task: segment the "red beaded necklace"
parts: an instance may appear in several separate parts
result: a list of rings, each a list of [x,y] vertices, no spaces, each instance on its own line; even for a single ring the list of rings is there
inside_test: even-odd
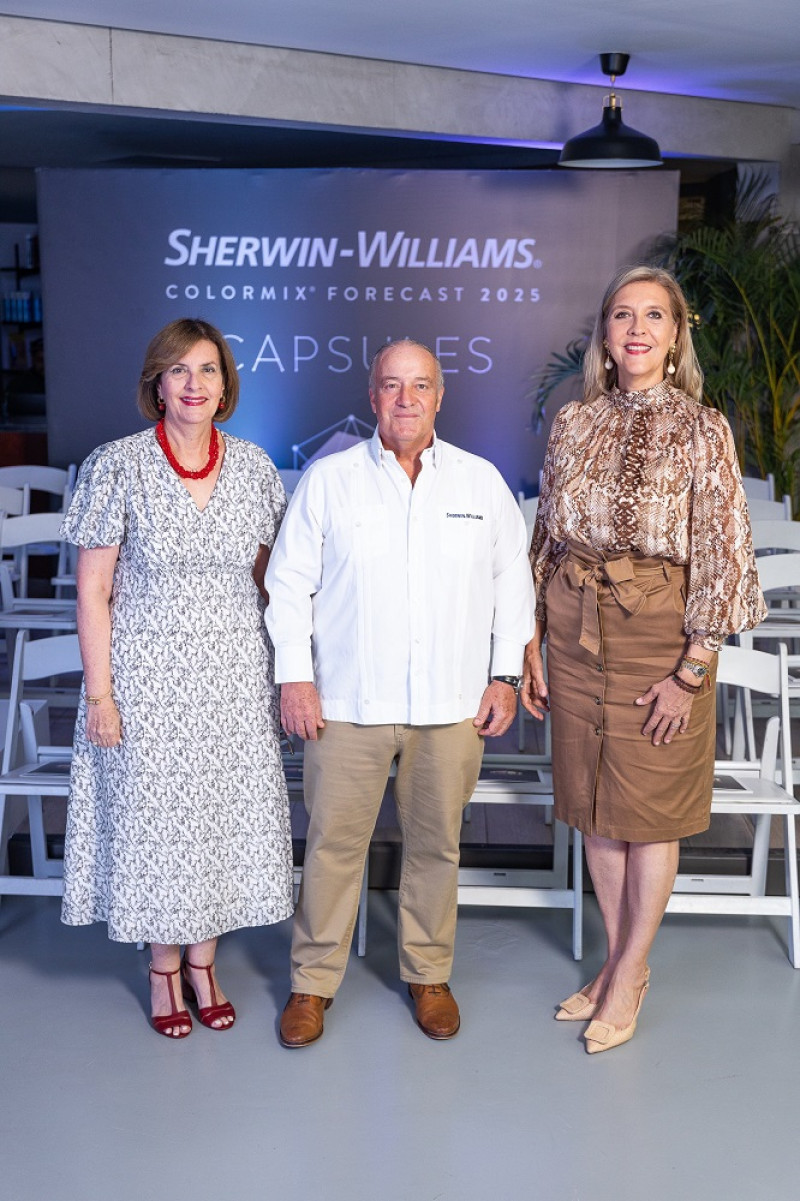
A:
[[[211,440],[210,440],[208,461],[202,469],[195,471],[184,468],[177,460],[169,444],[164,425],[164,420],[162,419],[156,424],[155,431],[156,439],[171,467],[181,478],[197,480],[206,478],[213,470],[217,463],[219,457],[220,439],[218,432],[212,424]]]

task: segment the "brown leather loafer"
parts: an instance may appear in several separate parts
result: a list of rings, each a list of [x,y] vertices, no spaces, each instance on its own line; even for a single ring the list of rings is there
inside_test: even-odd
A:
[[[286,1048],[292,1048],[306,1046],[318,1040],[323,1035],[324,1011],[331,1006],[333,999],[307,994],[292,992],[281,1016],[280,1027],[280,1041]]]
[[[460,1016],[457,1004],[447,983],[439,984],[409,984],[409,993],[415,1003],[416,1019],[421,1030],[430,1038],[440,1040],[451,1038],[458,1032],[460,1025]]]

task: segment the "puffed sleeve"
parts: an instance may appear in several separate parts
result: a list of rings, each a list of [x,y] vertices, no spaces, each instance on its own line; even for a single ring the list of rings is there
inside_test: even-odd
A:
[[[261,450],[259,454],[258,477],[257,484],[262,502],[260,509],[258,537],[261,544],[272,549],[287,506],[287,499],[285,489],[277,469],[267,454]]]
[[[694,468],[690,536],[689,591],[686,607],[685,630],[690,640],[711,650],[718,650],[728,635],[755,627],[766,616],[767,610],[759,584],[753,549],[749,517],[732,433],[725,417],[716,410],[704,407],[699,410],[694,433]]]
[[[62,523],[61,536],[69,542],[88,549],[119,545],[125,540],[127,525],[127,485],[124,467],[125,457],[119,443],[109,443],[95,449],[83,463],[79,472],[72,501]]]
[[[574,402],[563,407],[556,415],[551,430],[542,473],[539,500],[529,556],[533,575],[536,598],[535,617],[543,623],[546,619],[546,608],[545,601],[547,585],[564,553],[564,545],[554,540],[550,532],[552,523],[551,519],[555,500],[556,470],[560,446],[570,414],[574,407]]]

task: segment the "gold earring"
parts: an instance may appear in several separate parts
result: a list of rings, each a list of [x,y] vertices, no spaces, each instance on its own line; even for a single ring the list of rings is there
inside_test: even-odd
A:
[[[666,370],[668,374],[673,375],[676,373],[676,368],[673,359],[677,347],[675,343],[671,343],[668,352],[668,364]]]
[[[604,363],[604,368],[609,371],[613,369],[614,365],[614,362],[610,355],[609,349],[607,341],[604,340],[603,345],[606,350],[606,357]]]

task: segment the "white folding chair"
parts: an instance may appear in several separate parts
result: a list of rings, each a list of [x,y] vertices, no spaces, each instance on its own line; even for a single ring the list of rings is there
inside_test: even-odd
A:
[[[539,496],[527,497],[520,491],[517,496],[519,506],[526,524],[527,540],[528,548],[530,546],[538,508]]]
[[[0,484],[0,511],[10,516],[19,516],[30,512],[30,490],[28,485],[21,488]]]
[[[0,894],[59,895],[63,892],[63,862],[48,855],[43,813],[43,797],[68,797],[71,747],[49,745],[47,701],[26,699],[26,685],[38,680],[81,672],[82,667],[77,635],[62,635],[30,642],[28,630],[18,634],[14,656],[0,780]],[[30,828],[32,871],[30,876],[10,875],[8,862],[8,842],[26,809]]]
[[[19,465],[0,467],[0,485],[6,485],[15,488],[22,488],[27,485],[32,491],[39,491],[63,498],[67,488],[71,491],[74,487],[77,471],[75,464],[70,464],[67,469],[63,469],[39,465]]]
[[[775,481],[773,473],[769,473],[766,478],[747,476],[742,476],[742,482],[744,489],[745,495],[748,500],[755,499],[771,501],[775,501]]]
[[[751,524],[753,547],[756,552],[777,551],[786,551],[800,552],[800,521],[773,520],[754,520]]]
[[[517,495],[518,503],[526,525],[526,540],[529,549],[531,544],[539,500],[538,496],[534,497],[526,497],[521,490]],[[525,724],[528,719],[527,712],[520,702],[518,708],[518,749],[521,753],[525,751],[526,741]],[[546,730],[545,737],[549,748],[549,730]],[[549,724],[549,718],[544,721]]]
[[[754,835],[750,873],[743,875],[705,874],[678,874],[667,908],[668,913],[731,915],[775,915],[788,917],[788,955],[793,966],[800,969],[800,908],[795,821],[800,814],[800,803],[794,798],[786,647],[781,645],[777,654],[726,645],[720,651],[717,675],[718,682],[774,698],[779,712],[768,720],[759,755],[752,753],[746,758],[716,761],[711,814],[733,814],[754,819]],[[785,891],[781,896],[766,895],[771,817],[779,816],[783,827]]]
[[[786,494],[780,501],[756,498],[747,500],[747,506],[751,522],[767,520],[778,520],[791,521],[793,516],[791,498]]]
[[[458,905],[565,908],[572,910],[572,952],[576,961],[582,958],[582,937],[583,897],[582,878],[583,850],[581,833],[572,830],[572,881],[569,887],[569,828],[561,822],[553,821],[553,863],[550,869],[494,868],[460,868],[458,876]],[[508,755],[485,755],[480,776],[470,804],[541,805],[552,811],[553,800],[551,764],[546,756]]]
[[[9,663],[13,655],[13,641],[17,630],[24,629],[46,630],[52,632],[74,631],[76,627],[76,600],[52,598],[30,598],[15,595],[12,579],[12,570],[8,563],[0,561],[0,629],[6,632]],[[4,518],[0,513],[0,552],[58,540],[61,516],[55,512]]]
[[[754,632],[756,638],[776,637],[776,631],[782,630],[785,640],[800,636],[800,610],[786,605],[786,599],[800,588],[800,551],[759,556],[756,561],[760,585],[765,596],[769,611],[764,623],[758,626]]]
[[[28,489],[28,506],[22,512],[30,513],[30,494],[38,492],[46,495],[52,504],[55,497],[57,512],[64,513],[70,503],[77,473],[76,464],[71,464],[65,469],[36,465],[19,465],[0,468],[0,486]],[[34,552],[32,547],[22,547],[18,554],[19,583],[18,595],[25,598],[28,593],[28,559],[30,553],[60,555],[56,575],[68,575],[68,545],[59,540],[49,545],[40,545]]]

